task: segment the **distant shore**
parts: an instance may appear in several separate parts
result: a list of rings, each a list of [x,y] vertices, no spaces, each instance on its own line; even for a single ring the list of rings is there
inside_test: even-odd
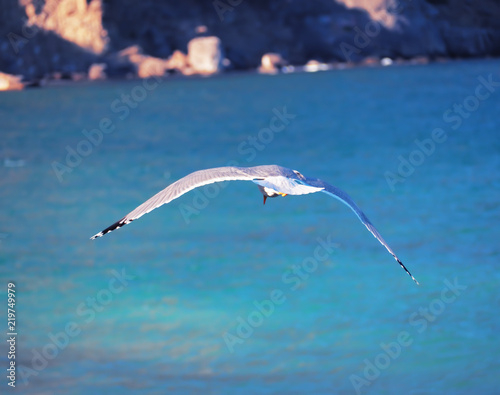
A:
[[[202,0],[143,2],[128,0],[46,0],[42,2],[27,0],[20,2],[5,2],[0,17],[0,73],[0,90],[13,89],[51,84],[55,81],[118,80],[133,78],[170,78],[174,75],[191,76],[257,71],[270,74],[285,72],[314,71],[365,66],[400,64],[422,64],[459,59],[474,59],[500,56],[500,2],[493,0],[474,2],[464,0],[446,1],[424,0],[326,0],[311,2],[296,0],[255,1],[231,0],[210,1]]]
[[[35,80],[26,80],[21,76],[10,76],[0,72],[0,90],[19,90],[27,88],[35,88],[55,86],[67,86],[77,84],[128,81],[135,81],[150,78],[161,79],[162,81],[209,78],[221,78],[228,76],[247,74],[255,74],[274,75],[298,73],[311,73],[324,71],[343,70],[358,68],[392,67],[410,66],[465,61],[486,60],[500,59],[493,57],[461,58],[450,58],[442,57],[431,59],[424,57],[418,57],[411,59],[396,59],[384,58],[380,59],[371,57],[359,62],[341,63],[343,62],[325,63],[311,61],[304,65],[290,65],[278,66],[268,69],[257,68],[245,70],[224,69],[214,73],[196,74],[198,73],[184,74],[177,71],[168,72],[163,75],[150,75],[141,77],[133,73],[110,77],[103,76],[100,78],[90,78],[89,74],[80,72],[74,73],[59,73]],[[2,81],[6,78],[13,78],[16,85],[11,89],[2,89],[7,83]]]

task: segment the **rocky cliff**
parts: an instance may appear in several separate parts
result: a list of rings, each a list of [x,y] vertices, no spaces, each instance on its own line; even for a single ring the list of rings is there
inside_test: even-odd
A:
[[[322,62],[358,62],[367,57],[414,58],[500,56],[500,2],[493,0],[274,0],[158,0],[152,1],[112,0],[0,0],[0,71],[12,74],[21,74],[30,80],[56,74],[87,73],[92,63],[106,64],[110,75],[123,75],[137,70],[125,60],[117,61],[118,52],[134,45],[147,57],[167,59],[177,50],[187,54],[188,42],[199,36],[214,36],[220,39],[221,52],[225,58],[224,67],[235,69],[247,69],[259,67],[263,54],[277,53],[290,64],[303,64],[313,59]]]

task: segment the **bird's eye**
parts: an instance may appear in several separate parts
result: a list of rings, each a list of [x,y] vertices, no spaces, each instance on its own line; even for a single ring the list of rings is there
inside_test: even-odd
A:
[[[299,172],[295,170],[293,170],[294,173],[301,178],[304,178],[304,176]]]

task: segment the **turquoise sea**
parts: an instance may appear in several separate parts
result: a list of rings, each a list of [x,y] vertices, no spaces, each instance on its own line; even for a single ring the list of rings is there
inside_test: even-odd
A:
[[[0,94],[0,237],[1,393],[8,393],[9,345],[7,283],[15,283],[16,393],[29,394],[499,394],[500,271],[500,60],[484,60],[382,68],[363,68],[275,76],[236,74],[207,78],[113,82],[50,87]],[[417,286],[346,206],[324,194],[269,199],[265,206],[255,184],[242,182],[224,183],[195,191],[94,242],[88,238],[116,221],[170,183],[198,169],[230,165],[251,166],[276,163],[342,187],[358,203],[421,285]]]

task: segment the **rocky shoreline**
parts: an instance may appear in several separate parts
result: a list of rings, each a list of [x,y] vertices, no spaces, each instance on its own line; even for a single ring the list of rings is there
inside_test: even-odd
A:
[[[38,86],[57,81],[103,80],[110,79],[206,75],[236,71],[255,70],[264,73],[315,71],[356,66],[424,63],[450,59],[500,56],[500,3],[493,0],[482,0],[474,3],[464,0],[319,0],[312,2],[297,0],[252,1],[238,0],[186,0],[182,2],[160,1],[154,3],[108,0],[21,0],[4,3],[0,23],[0,89],[19,89],[26,85]]]

